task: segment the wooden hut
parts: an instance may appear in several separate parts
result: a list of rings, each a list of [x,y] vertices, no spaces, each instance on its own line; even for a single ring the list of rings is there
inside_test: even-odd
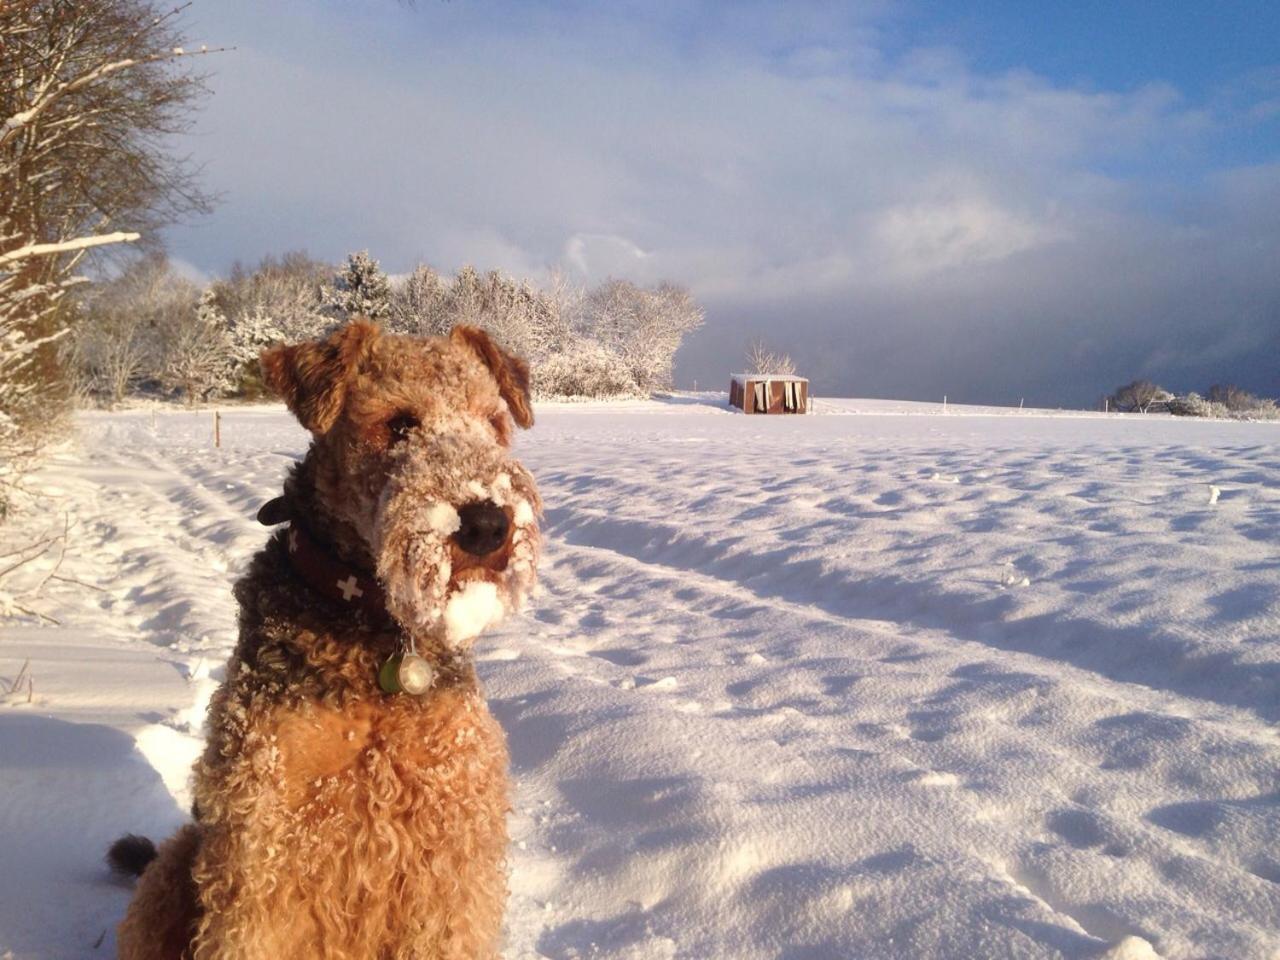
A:
[[[783,414],[808,412],[809,398],[808,380],[802,377],[778,374],[733,374],[731,378],[730,403],[747,414]]]

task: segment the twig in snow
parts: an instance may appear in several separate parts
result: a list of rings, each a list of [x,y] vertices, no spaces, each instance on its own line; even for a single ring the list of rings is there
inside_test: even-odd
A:
[[[46,546],[54,541],[56,537],[47,537],[30,544],[26,544],[15,549],[4,553],[0,553],[0,559],[5,559],[33,549],[39,546]]]
[[[25,596],[36,596],[58,571],[65,558],[69,537],[69,514],[64,514],[64,529],[60,538],[61,542],[58,558],[51,569],[34,588],[24,593]]]
[[[109,593],[106,589],[100,586],[89,583],[73,577],[54,574],[51,579],[61,582],[71,583],[102,593]]]
[[[14,693],[20,686],[29,669],[30,661],[28,657],[24,662],[18,674],[10,684],[9,688],[6,692],[10,694]]]
[[[10,604],[12,608],[17,610],[22,613],[45,621],[53,625],[61,626],[61,621],[55,618],[11,601]]]
[[[0,571],[0,580],[20,567],[42,556],[55,541],[58,538],[50,538],[28,547],[33,550],[36,545],[42,545],[38,551],[20,559],[4,569]]]

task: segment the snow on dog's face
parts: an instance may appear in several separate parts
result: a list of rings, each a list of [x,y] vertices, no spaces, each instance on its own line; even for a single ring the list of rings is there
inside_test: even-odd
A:
[[[527,365],[502,350],[479,329],[458,326],[448,337],[416,338],[386,335],[367,321],[353,321],[324,341],[269,349],[262,356],[264,376],[314,438],[306,458],[286,487],[291,510],[310,522],[343,560],[373,569],[385,592],[387,611],[410,633],[457,649],[523,603],[533,585],[538,548],[539,498],[531,476],[509,453],[512,425],[532,426]]]

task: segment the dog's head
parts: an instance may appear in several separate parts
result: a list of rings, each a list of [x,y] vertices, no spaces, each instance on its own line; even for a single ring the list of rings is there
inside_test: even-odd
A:
[[[447,337],[416,338],[384,334],[375,324],[355,319],[324,340],[267,349],[260,358],[264,377],[314,439],[287,492],[293,511],[304,513],[343,559],[374,569],[385,593],[387,610],[409,632],[458,649],[523,602],[533,584],[538,546],[539,498],[530,474],[509,454],[513,426],[532,426],[527,365],[498,347],[481,329],[459,326]]]

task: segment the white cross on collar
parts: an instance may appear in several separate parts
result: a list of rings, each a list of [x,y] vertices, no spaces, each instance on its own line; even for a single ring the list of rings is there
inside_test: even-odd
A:
[[[344,601],[349,602],[355,597],[363,596],[363,592],[357,584],[356,578],[354,574],[349,576],[344,580],[340,580],[335,583],[336,587],[342,592]]]

